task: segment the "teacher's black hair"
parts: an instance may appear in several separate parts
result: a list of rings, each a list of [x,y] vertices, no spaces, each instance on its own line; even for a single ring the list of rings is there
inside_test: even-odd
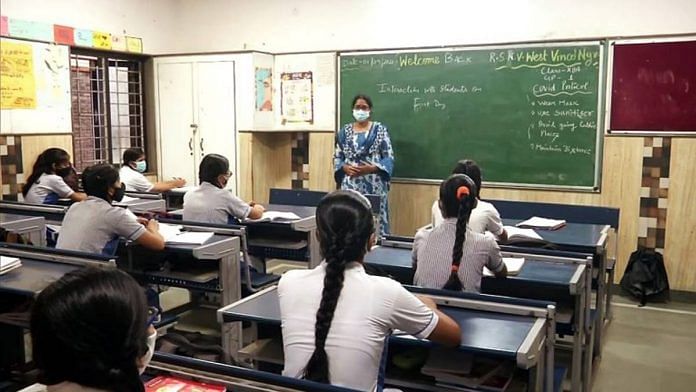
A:
[[[326,272],[323,284],[321,302],[316,314],[315,333],[315,349],[304,370],[303,378],[313,381],[325,383],[330,383],[329,366],[329,359],[324,348],[344,282],[344,272],[347,264],[354,261],[361,261],[368,250],[370,238],[374,232],[374,223],[369,203],[365,197],[353,191],[339,190],[331,193],[323,198],[319,203],[316,211],[317,231],[322,256],[326,261]]]
[[[353,99],[351,108],[355,106],[356,102],[360,99],[364,99],[370,108],[371,109],[373,108],[373,104],[371,99],[369,96],[362,94],[357,94]]]
[[[458,275],[458,271],[463,255],[463,247],[466,237],[466,228],[471,212],[476,204],[476,195],[478,192],[476,185],[472,179],[466,175],[462,174],[453,174],[440,185],[440,201],[442,206],[444,218],[457,217],[455,240],[452,251],[452,270],[449,278],[443,288],[448,290],[461,291],[463,287]]]
[[[32,308],[30,323],[33,357],[39,372],[39,381],[44,384],[52,385],[67,381],[86,387],[115,392],[120,391],[145,391],[138,369],[140,359],[147,351],[147,303],[143,290],[131,276],[117,268],[98,268],[88,267],[71,271],[44,289],[38,296]]]

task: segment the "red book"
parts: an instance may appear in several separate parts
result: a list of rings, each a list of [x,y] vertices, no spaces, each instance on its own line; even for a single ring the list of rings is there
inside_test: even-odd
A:
[[[224,386],[197,382],[189,380],[168,376],[160,376],[151,380],[145,384],[146,392],[226,392],[226,387]]]

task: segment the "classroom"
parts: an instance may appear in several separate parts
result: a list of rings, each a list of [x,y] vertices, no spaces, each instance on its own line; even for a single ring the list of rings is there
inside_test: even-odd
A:
[[[0,0],[0,391],[156,391],[161,390],[278,391],[690,391],[696,383],[696,91],[696,4],[693,0],[484,1],[324,0]]]

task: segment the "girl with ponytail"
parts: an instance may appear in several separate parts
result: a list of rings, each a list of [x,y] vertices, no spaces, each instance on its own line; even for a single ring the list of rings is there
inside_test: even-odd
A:
[[[316,212],[317,234],[324,262],[314,270],[297,270],[286,272],[281,279],[278,288],[281,314],[285,362],[284,375],[368,391],[379,389],[378,376],[385,341],[393,329],[399,329],[419,337],[454,346],[460,343],[460,327],[450,318],[437,310],[433,301],[427,298],[417,298],[393,280],[366,274],[362,264],[365,255],[375,243],[375,230],[369,202],[365,197],[354,191],[341,190],[327,195],[319,204]]]
[[[84,193],[75,191],[65,182],[65,178],[69,177],[75,172],[70,162],[70,156],[65,150],[58,148],[49,148],[42,152],[37,158],[33,166],[32,171],[22,189],[22,194],[25,202],[35,204],[56,204],[60,198],[68,198],[75,202],[83,200],[87,197]]]
[[[145,390],[140,378],[154,351],[156,332],[149,324],[147,302],[143,290],[131,276],[117,269],[83,268],[70,272],[49,286],[40,293],[32,309],[30,324],[32,341],[33,358],[39,371],[39,381],[47,386],[47,391],[107,391],[112,392],[131,391],[136,392]]]
[[[416,234],[412,255],[415,269],[414,284],[430,288],[440,288],[457,291],[480,292],[480,284],[485,266],[498,277],[504,277],[508,274],[498,246],[493,237],[474,232],[467,226],[472,210],[476,207],[478,191],[476,184],[471,178],[463,174],[456,174],[451,176],[441,184],[440,191],[439,206],[445,221],[434,229],[423,229]]]

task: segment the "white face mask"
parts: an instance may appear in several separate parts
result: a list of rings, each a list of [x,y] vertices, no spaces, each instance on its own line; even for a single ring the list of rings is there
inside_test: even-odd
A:
[[[142,358],[141,356],[139,367],[138,365],[139,374],[143,374],[146,368],[149,364],[151,360],[155,350],[155,346],[157,335],[157,331],[156,331],[147,337],[147,351]]]
[[[360,122],[368,119],[370,115],[370,111],[357,109],[353,109],[353,116],[355,120]]]

